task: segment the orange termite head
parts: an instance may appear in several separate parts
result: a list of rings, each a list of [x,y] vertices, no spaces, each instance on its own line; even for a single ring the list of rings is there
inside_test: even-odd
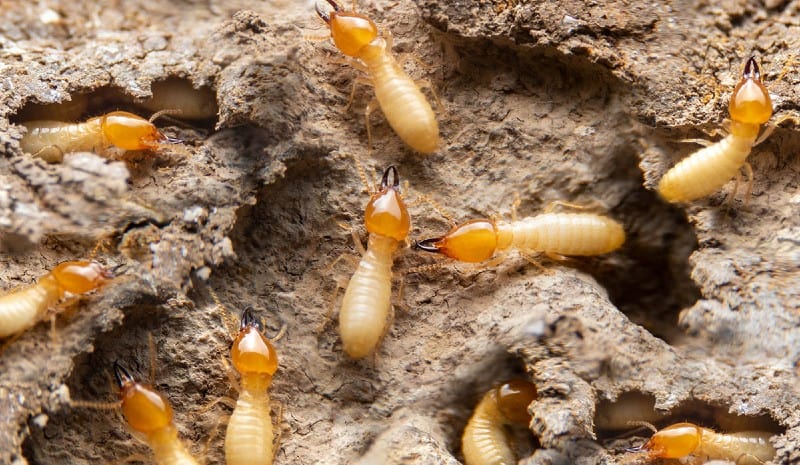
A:
[[[108,269],[101,264],[95,261],[68,261],[58,265],[51,271],[51,275],[55,278],[61,288],[66,291],[75,294],[80,294],[88,292],[98,288],[110,280],[114,278],[114,272]]]
[[[703,432],[701,428],[693,424],[684,422],[671,425],[656,432],[639,450],[647,453],[650,458],[683,458],[693,453],[700,444]]]
[[[729,106],[730,115],[732,120],[741,123],[761,125],[767,122],[770,118],[772,114],[772,103],[768,92],[761,80],[760,71],[757,63],[754,57],[750,57],[745,65],[742,78],[734,89]]]
[[[162,134],[152,122],[132,113],[121,111],[114,111],[103,116],[102,126],[103,134],[110,144],[125,150],[155,150],[166,144],[179,142],[178,140],[169,138]]]
[[[240,374],[259,374],[271,376],[277,371],[278,365],[277,354],[273,346],[267,338],[262,334],[260,325],[252,313],[252,308],[248,307],[244,310],[242,315],[240,331],[233,343],[231,354],[233,365]]]
[[[415,248],[429,252],[440,253],[456,260],[475,263],[484,261],[492,257],[497,247],[497,233],[495,225],[491,220],[477,219],[455,226],[442,237],[427,239],[415,242]]]
[[[173,420],[173,410],[167,399],[162,395],[151,388],[136,382],[132,375],[116,360],[113,367],[116,380],[120,388],[119,396],[122,403],[122,410],[126,420],[133,429],[145,434],[160,430],[171,425]]]
[[[341,6],[333,0],[325,0],[333,7],[333,11],[324,11],[318,1],[315,6],[317,14],[329,25],[331,31],[331,36],[337,48],[343,53],[348,56],[357,57],[361,49],[378,37],[378,29],[375,23],[366,16],[355,12],[345,12]]]
[[[511,423],[527,425],[531,422],[531,416],[528,412],[528,406],[537,398],[537,392],[535,386],[528,381],[520,379],[513,379],[501,385],[496,388],[496,394],[498,409],[503,416]]]
[[[395,166],[390,166],[385,170],[382,180],[380,190],[372,196],[366,208],[365,215],[365,222],[366,228],[369,233],[390,237],[398,241],[404,241],[410,230],[410,217],[407,209],[398,191],[399,185],[399,177]],[[389,184],[389,173],[393,173],[393,182]]]

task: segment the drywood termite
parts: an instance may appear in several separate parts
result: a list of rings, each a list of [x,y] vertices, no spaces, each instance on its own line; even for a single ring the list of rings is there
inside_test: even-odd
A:
[[[466,465],[516,465],[517,460],[504,430],[505,425],[512,424],[528,426],[532,418],[527,410],[529,405],[535,400],[537,394],[534,384],[517,378],[490,390],[483,398],[476,408],[465,429],[462,438],[462,451],[464,455]]]
[[[347,285],[339,315],[339,327],[344,349],[351,358],[362,358],[373,352],[387,330],[391,307],[391,293],[393,254],[406,239],[411,226],[408,210],[399,192],[399,178],[395,166],[389,166],[383,174],[380,190],[372,195],[365,212],[365,225],[369,235],[368,246],[355,272]]]
[[[333,0],[325,0],[333,7],[333,11],[324,11],[319,2],[315,6],[317,14],[330,26],[331,37],[336,47],[345,55],[360,60],[352,64],[366,73],[375,90],[377,102],[390,125],[402,140],[413,149],[424,154],[434,153],[439,144],[439,127],[432,109],[419,87],[405,72],[391,53],[391,36],[380,37],[376,24],[366,16],[352,11],[344,11],[342,7]],[[366,112],[368,139],[371,146],[371,134],[369,122],[369,115],[375,107],[374,103],[369,103]]]
[[[81,123],[72,123],[49,120],[42,120],[23,122],[28,132],[22,137],[20,144],[23,151],[42,158],[49,162],[61,162],[64,153],[80,151],[95,151],[102,154],[106,152],[108,148],[113,146],[126,151],[133,150],[156,150],[169,146],[173,146],[182,141],[164,136],[151,121],[161,115],[172,111],[166,110],[155,114],[148,120],[129,112],[115,111],[93,118]]]
[[[16,334],[33,326],[41,320],[47,310],[68,294],[83,294],[98,288],[114,277],[114,273],[96,261],[68,261],[58,265],[51,271],[40,278],[38,282],[0,297],[0,338]]]
[[[723,139],[704,148],[685,158],[667,172],[659,182],[658,191],[661,197],[670,202],[688,202],[712,194],[737,175],[743,165],[748,175],[748,196],[752,185],[753,175],[752,169],[746,160],[753,146],[759,143],[771,134],[773,127],[768,128],[759,139],[760,126],[769,120],[773,111],[771,99],[767,90],[762,83],[759,68],[754,57],[750,57],[746,63],[742,77],[733,92],[729,106],[730,122],[729,135]]]
[[[144,440],[152,450],[158,465],[198,465],[197,461],[192,457],[178,437],[178,433],[173,420],[173,410],[166,397],[150,387],[137,382],[123,366],[115,361],[114,368],[114,374],[120,388],[119,396],[124,417],[131,428],[142,435]],[[83,405],[92,406],[89,402]]]
[[[242,314],[240,330],[232,345],[231,356],[233,365],[240,376],[240,393],[233,412],[228,422],[225,440],[225,456],[227,465],[271,465],[274,459],[273,444],[274,439],[268,390],[272,382],[272,378],[278,367],[277,353],[269,339],[264,336],[258,323],[248,307]]]
[[[605,254],[618,249],[625,242],[625,234],[621,225],[608,217],[591,213],[551,213],[549,206],[544,213],[518,220],[513,212],[511,222],[482,219],[472,220],[454,227],[442,237],[425,239],[414,243],[415,248],[429,252],[440,253],[459,261],[476,263],[484,261],[494,256],[496,252],[514,248],[523,254],[530,253],[544,253],[550,256],[589,256]],[[553,204],[573,206],[560,201]]]
[[[771,460],[775,454],[775,448],[768,442],[773,433],[761,431],[746,431],[727,434],[719,433],[707,428],[684,422],[674,424],[655,432],[648,442],[641,447],[629,450],[633,452],[644,452],[649,459],[665,458],[670,459],[689,459],[691,463],[703,463],[708,460],[729,460],[741,465],[760,465]]]

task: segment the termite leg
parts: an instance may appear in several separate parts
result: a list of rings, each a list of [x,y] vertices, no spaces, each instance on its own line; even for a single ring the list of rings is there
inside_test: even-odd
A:
[[[443,117],[447,115],[447,111],[437,93],[431,81],[427,79],[422,79],[414,81],[416,85],[421,88],[427,88],[430,92],[433,97],[438,109],[443,113]]]
[[[706,139],[694,138],[689,138],[687,139],[682,139],[677,141],[680,143],[690,143],[700,145],[704,147],[712,146],[715,142]]]
[[[275,436],[273,440],[273,458],[273,463],[278,453],[283,431],[282,425],[283,419],[283,403],[276,401],[271,401],[271,407],[276,413],[275,417],[275,421],[273,424],[273,430],[276,431]]]
[[[344,288],[341,284],[337,283],[336,289],[335,289],[329,305],[323,320],[320,324],[315,331],[318,335],[322,333],[327,327],[329,323],[333,320],[333,316],[335,312],[336,305],[338,297],[339,291]]]
[[[435,200],[429,196],[425,194],[417,192],[415,195],[416,198],[411,202],[407,202],[407,206],[412,207],[418,205],[422,203],[426,203],[452,226],[454,226],[457,224],[452,215],[440,204]]]
[[[528,262],[531,264],[541,272],[544,273],[551,273],[551,270],[543,266],[540,262],[530,255],[526,253],[520,251],[520,255]]]
[[[547,204],[544,210],[544,213],[551,213],[558,207],[580,211],[591,210],[600,210],[604,211],[608,209],[600,202],[596,200],[593,200],[586,204],[577,204],[559,200],[554,200]]]
[[[183,111],[179,109],[163,109],[153,114],[148,121],[152,123],[157,119],[163,116],[168,115],[168,116],[179,115],[183,113]]]
[[[784,115],[779,118],[773,123],[769,123],[765,125],[765,129],[764,131],[753,144],[754,147],[758,145],[768,138],[782,123],[786,121],[790,121],[796,125],[800,125],[800,117],[795,115]]]
[[[747,177],[747,181],[745,193],[744,205],[747,206],[749,202],[751,196],[752,190],[754,183],[754,173],[752,167],[748,162],[744,162],[744,169]]]
[[[511,214],[512,222],[517,222],[518,218],[517,211],[519,207],[521,204],[521,198],[518,192],[514,192],[514,200],[512,201],[511,210]]]
[[[742,176],[740,171],[736,173],[733,187],[730,193],[726,197],[723,204],[728,206],[732,205],[736,195],[739,186],[742,181]]]
[[[368,79],[363,77],[356,77],[353,81],[350,95],[348,99],[348,102],[345,107],[345,111],[349,111],[352,105],[354,100],[357,87],[360,83],[361,84],[372,86],[372,82]]]
[[[55,145],[49,145],[51,146],[44,147],[32,155],[32,156],[36,158],[40,158],[46,162],[52,164],[59,163],[63,162],[64,154],[63,150],[59,147]]]
[[[368,141],[368,148],[370,155],[372,148],[372,140],[371,131],[370,116],[373,111],[377,108],[379,108],[379,103],[377,99],[373,98],[367,106],[365,112],[365,122],[367,131]]]
[[[570,261],[570,257],[569,257],[559,254],[551,252],[546,252],[545,254],[549,259],[554,261],[558,263]]]

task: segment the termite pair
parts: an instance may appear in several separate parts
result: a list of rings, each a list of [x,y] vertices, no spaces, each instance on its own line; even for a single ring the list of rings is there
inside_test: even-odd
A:
[[[83,151],[97,152],[103,154],[112,146],[126,151],[145,150],[158,150],[165,147],[173,147],[182,141],[163,135],[151,121],[167,111],[156,113],[149,121],[132,113],[121,111],[115,111],[104,115],[91,118],[81,123],[75,123],[47,120],[28,121],[21,124],[27,128],[27,132],[20,141],[21,150],[50,162],[61,162],[65,153]]]
[[[83,294],[99,288],[105,284],[114,277],[114,273],[96,261],[69,261],[60,264],[39,279],[37,283],[28,286],[0,297],[0,338],[10,336],[21,332],[33,326],[43,318],[48,309],[54,305],[68,294]]]
[[[712,459],[733,461],[738,465],[760,465],[773,459],[776,451],[769,441],[772,433],[760,431],[748,431],[725,434],[716,432],[710,429],[684,422],[671,425],[654,433],[650,440],[641,447],[629,450],[633,452],[642,452],[650,459],[682,459],[699,464]]]
[[[434,153],[439,145],[439,129],[434,112],[419,87],[405,72],[391,53],[391,36],[380,37],[377,25],[365,15],[345,10],[333,0],[326,0],[334,11],[325,11],[318,2],[315,6],[316,12],[330,28],[331,37],[336,47],[345,55],[360,60],[352,64],[366,73],[375,91],[377,102],[390,125],[402,140],[413,149],[424,154]],[[368,139],[371,144],[371,135],[369,117],[376,104],[370,102],[366,111],[366,118]]]
[[[464,431],[462,438],[462,450],[466,465],[513,465],[518,462],[504,430],[505,426],[510,424],[528,427],[532,417],[528,412],[528,407],[536,398],[537,394],[535,386],[527,380],[515,379],[490,390],[483,398],[477,406]]]
[[[738,174],[743,165],[748,174],[748,183],[752,186],[753,176],[752,169],[746,160],[753,146],[762,141],[772,132],[772,128],[768,129],[758,138],[760,127],[770,119],[773,110],[771,99],[767,90],[761,81],[760,71],[754,57],[747,60],[742,77],[733,92],[729,106],[730,119],[729,136],[696,152],[683,160],[668,171],[660,181],[657,189],[662,198],[670,202],[687,202],[709,195],[717,190]]]

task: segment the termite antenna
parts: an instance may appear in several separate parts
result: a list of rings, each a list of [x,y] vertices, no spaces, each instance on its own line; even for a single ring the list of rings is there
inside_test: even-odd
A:
[[[643,427],[650,429],[653,433],[657,433],[658,431],[656,427],[652,424],[645,421],[631,420],[626,423],[630,426],[634,426]]]
[[[436,246],[434,244],[441,241],[443,238],[439,237],[437,238],[433,238],[425,239],[420,241],[416,239],[413,243],[413,248],[424,251],[434,253],[441,253],[440,249]]]
[[[390,165],[385,171],[382,178],[381,185],[381,190],[386,190],[389,186],[388,180],[390,172],[393,174],[393,182],[391,186],[393,189],[397,189],[399,186],[399,176],[396,168],[394,165]]]
[[[115,378],[119,386],[122,388],[126,385],[135,382],[135,380],[128,370],[122,366],[118,360],[115,360],[113,366]]]
[[[743,75],[743,79],[754,79],[759,80],[761,79],[760,72],[758,65],[754,56],[751,56],[747,61],[744,70]]]
[[[159,111],[155,113],[150,117],[148,121],[152,123],[157,119],[165,115],[179,115],[183,113],[183,111],[179,109],[165,109]]]

